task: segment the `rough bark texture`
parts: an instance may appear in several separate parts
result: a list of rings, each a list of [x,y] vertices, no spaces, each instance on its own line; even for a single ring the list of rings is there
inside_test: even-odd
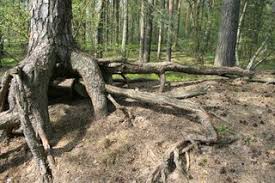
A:
[[[107,100],[104,92],[105,90],[104,84],[105,84],[99,68],[96,61],[92,58],[87,55],[84,54],[79,52],[72,52],[71,56],[71,60],[72,68],[78,72],[83,79],[86,87],[86,90],[93,103],[94,111],[96,118],[101,118],[107,115]]]
[[[164,30],[163,32],[164,26],[164,21],[161,17],[160,21],[158,37],[158,43],[157,56],[157,60],[160,61],[161,59],[161,51],[162,45],[163,39],[162,41],[163,34]],[[161,3],[161,10],[164,10],[165,8],[165,0],[161,0],[160,5]]]
[[[48,139],[51,135],[51,126],[49,122],[48,105],[48,86],[51,79],[59,75],[65,76],[76,71],[83,77],[88,94],[92,98],[96,114],[99,118],[105,116],[107,112],[106,99],[104,92],[104,82],[97,64],[87,57],[83,56],[76,52],[71,53],[74,47],[71,28],[72,10],[72,4],[71,0],[33,0],[31,4],[31,14],[29,47],[27,57],[16,67],[6,74],[1,85],[0,94],[1,99],[0,106],[1,108],[0,129],[6,129],[17,125],[18,117],[21,123],[27,143],[37,163],[44,182],[51,182],[51,172],[48,166],[47,155],[51,164],[53,159],[50,155],[50,145]],[[8,111],[2,112],[5,107],[5,99],[8,98]]]
[[[223,3],[222,12],[222,16],[221,20],[219,33],[218,44],[216,52],[215,62],[215,66],[234,66],[236,61],[235,60],[235,52],[237,37],[237,33],[239,17],[240,5],[240,0],[224,0]]]

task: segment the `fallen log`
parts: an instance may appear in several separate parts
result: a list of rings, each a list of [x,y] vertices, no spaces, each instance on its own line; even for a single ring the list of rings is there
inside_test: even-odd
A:
[[[98,60],[98,63],[101,68],[113,74],[150,74],[154,73],[159,75],[169,71],[178,72],[189,74],[200,75],[214,75],[221,76],[234,75],[242,77],[252,77],[254,74],[254,72],[246,70],[236,67],[217,67],[195,66],[189,66],[183,65],[176,63],[166,62],[144,63],[131,63],[124,61],[120,61],[112,62],[104,60]]]

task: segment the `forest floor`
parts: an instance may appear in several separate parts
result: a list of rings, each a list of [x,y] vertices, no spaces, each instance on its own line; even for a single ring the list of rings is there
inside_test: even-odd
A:
[[[53,140],[54,146],[54,154],[56,161],[56,167],[54,171],[55,182],[65,183],[69,182],[82,183],[90,182],[109,183],[117,182],[122,183],[145,182],[147,177],[153,169],[162,159],[164,153],[169,147],[189,133],[204,133],[200,125],[192,118],[180,110],[154,105],[144,104],[128,99],[119,98],[118,102],[126,107],[135,116],[131,124],[124,122],[124,114],[116,109],[107,118],[97,121],[93,120],[91,105],[86,99],[76,100],[66,98],[58,100],[59,104],[53,104],[49,106],[50,117],[55,130],[55,136]],[[168,182],[215,183],[227,182],[232,183],[256,183],[260,182],[271,183],[275,182],[275,85],[248,82],[238,79],[232,80],[219,78],[201,82],[196,84],[173,82],[167,92],[175,94],[201,87],[207,87],[208,91],[206,95],[196,97],[188,100],[199,102],[212,116],[214,125],[219,135],[219,143],[211,146],[202,146],[201,151],[195,150],[190,152],[191,161],[189,181],[176,173],[170,174]],[[36,166],[27,147],[23,137],[13,137],[9,142],[0,143],[0,182],[38,182]],[[138,88],[143,91],[157,91],[158,82],[145,82],[147,83],[130,84],[131,88]],[[275,77],[273,74],[268,77]]]

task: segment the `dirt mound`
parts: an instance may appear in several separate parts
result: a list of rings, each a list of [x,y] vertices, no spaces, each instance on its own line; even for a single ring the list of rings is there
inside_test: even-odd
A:
[[[49,106],[50,116],[55,128],[54,151],[57,166],[54,171],[55,182],[138,182],[145,182],[147,177],[154,168],[162,159],[164,153],[170,146],[190,133],[205,133],[193,117],[183,113],[182,111],[164,107],[145,104],[141,104],[135,101],[121,98],[117,101],[123,105],[133,114],[134,118],[131,125],[124,120],[124,115],[119,111],[115,111],[102,121],[93,121],[90,104],[85,100],[75,101]],[[275,86],[266,84],[250,83],[240,80],[213,80],[187,86],[177,84],[177,87],[171,87],[169,93],[179,93],[197,87],[207,86],[208,91],[206,95],[188,99],[199,103],[212,115],[215,127],[220,136],[219,143],[213,146],[204,146],[199,150],[192,151],[190,155],[191,161],[189,182],[247,182],[251,183],[262,182],[270,183],[275,182]],[[0,161],[0,181],[7,182],[36,182],[38,177],[35,165],[22,137],[15,137],[7,144],[1,144]],[[169,182],[187,182],[186,177],[182,177],[175,171],[169,178]],[[146,91],[149,88],[141,88]]]

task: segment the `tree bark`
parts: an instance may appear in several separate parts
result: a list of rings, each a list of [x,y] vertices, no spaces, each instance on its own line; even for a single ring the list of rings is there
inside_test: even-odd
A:
[[[173,25],[173,12],[174,0],[168,0],[168,12],[169,18],[168,22],[167,37],[167,59],[170,63],[172,60],[172,41]]]
[[[222,15],[220,26],[218,42],[215,59],[215,66],[227,66],[231,67],[235,65],[236,60],[235,59],[235,52],[237,37],[237,33],[239,17],[240,4],[240,0],[223,0]]]
[[[160,61],[161,59],[161,55],[162,41],[163,31],[164,25],[163,21],[164,21],[161,17],[160,22],[159,28],[158,43],[157,56],[157,60]],[[165,0],[161,0],[161,10],[163,11],[165,8]]]
[[[31,4],[31,16],[29,46],[27,57],[16,67],[9,72],[3,81],[0,93],[1,99],[0,104],[3,111],[4,99],[8,98],[8,111],[0,113],[12,121],[18,115],[24,132],[25,138],[37,163],[44,182],[51,182],[51,172],[48,167],[47,156],[50,152],[50,145],[48,139],[52,134],[51,126],[49,121],[48,106],[48,87],[50,80],[61,75],[69,76],[78,72],[83,78],[88,93],[93,103],[95,113],[97,118],[105,116],[107,112],[106,97],[104,91],[104,82],[99,68],[95,62],[77,52],[72,52],[75,46],[73,41],[71,28],[72,10],[72,4],[71,0],[51,0],[47,1],[33,0]],[[7,120],[0,118],[0,129],[8,124]],[[9,85],[9,91],[7,97],[7,88]]]
[[[239,47],[241,42],[241,30],[243,22],[246,12],[248,4],[248,1],[245,1],[245,3],[240,16],[238,25],[237,34],[236,49],[235,49],[236,65],[238,66],[240,63],[238,51],[239,51]]]
[[[126,57],[126,52],[127,52],[126,48],[128,36],[128,0],[123,0],[123,28],[122,39],[121,52],[123,57]]]
[[[103,35],[104,29],[103,24],[104,26],[104,16],[105,0],[99,0],[98,3],[99,3],[96,10],[97,14],[97,21],[96,38],[95,42],[96,46],[96,52],[95,56],[98,58],[102,58],[103,56],[103,45],[104,39]]]
[[[107,100],[104,91],[105,91],[104,84],[105,84],[99,68],[95,60],[87,55],[84,54],[79,52],[72,52],[71,56],[71,60],[72,68],[79,73],[82,78],[83,78],[85,86],[86,86],[86,90],[93,103],[94,113],[97,119],[99,119],[106,116],[107,114]]]
[[[145,33],[145,0],[141,0],[141,4],[140,17],[140,41],[139,56],[139,60],[140,62],[144,62],[144,49]]]
[[[151,48],[153,25],[153,10],[154,0],[148,0],[147,2],[146,15],[147,19],[145,29],[144,49],[144,54],[143,59],[144,59],[143,61],[147,63],[150,62]]]

